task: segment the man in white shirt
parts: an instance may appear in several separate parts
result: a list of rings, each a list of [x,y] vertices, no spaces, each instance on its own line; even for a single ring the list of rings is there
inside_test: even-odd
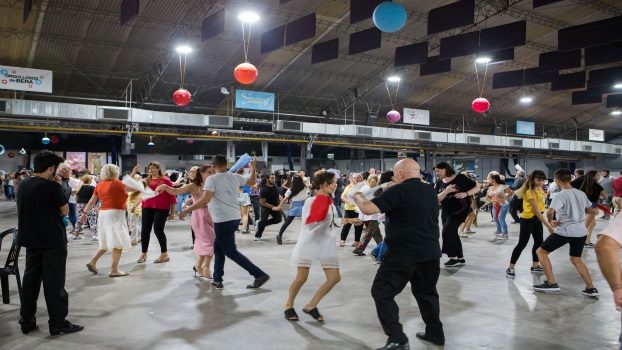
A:
[[[569,169],[560,169],[555,172],[554,179],[560,190],[552,201],[547,212],[547,219],[555,228],[554,232],[543,242],[536,252],[547,279],[543,283],[533,286],[534,290],[541,292],[555,292],[560,290],[553,274],[552,265],[548,257],[549,254],[566,244],[570,246],[569,253],[571,261],[584,281],[586,287],[581,293],[587,296],[594,297],[598,296],[598,291],[594,286],[589,271],[581,258],[585,240],[588,233],[585,224],[586,210],[592,206],[585,193],[572,187],[571,182],[572,175]],[[553,220],[553,214],[557,214],[557,220]]]
[[[207,178],[204,185],[202,197],[191,206],[183,210],[179,215],[180,219],[192,211],[207,205],[214,222],[214,227],[216,238],[214,245],[214,269],[212,286],[218,289],[223,289],[223,282],[225,255],[256,278],[252,284],[246,287],[250,289],[257,289],[269,280],[270,276],[263,271],[238,251],[235,242],[235,234],[241,219],[238,198],[240,186],[247,185],[251,186],[255,184],[256,175],[254,159],[250,164],[250,179],[240,175],[227,172],[227,158],[222,155],[217,155],[214,159],[213,165],[216,173]]]

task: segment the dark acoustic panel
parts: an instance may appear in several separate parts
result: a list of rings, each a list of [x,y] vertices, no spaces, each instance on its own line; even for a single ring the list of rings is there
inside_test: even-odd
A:
[[[475,0],[464,0],[433,9],[428,14],[428,35],[462,27],[474,23],[475,4]],[[356,1],[352,0],[351,3]]]
[[[338,58],[339,44],[339,39],[334,39],[313,45],[312,49],[312,53],[311,62],[313,64],[327,61]]]
[[[428,49],[428,41],[399,47],[396,48],[395,53],[394,65],[397,67],[405,66],[415,64],[421,64],[427,62]]]
[[[465,56],[477,53],[479,49],[479,31],[475,31],[467,33],[448,37],[446,37],[441,39],[440,44],[440,58],[443,59]]]
[[[574,51],[560,52],[552,52],[544,53],[540,54],[539,59],[539,69],[544,72],[549,71],[556,71],[564,69],[576,68],[581,66],[581,50],[572,50]]]
[[[597,46],[622,41],[622,16],[616,17],[572,27],[565,28],[558,31],[558,51],[566,51]]]
[[[23,24],[25,24],[32,10],[32,0],[24,0],[23,19]]]
[[[551,91],[565,90],[576,89],[584,89],[586,82],[586,76],[585,72],[576,72],[578,73],[562,74],[558,76],[558,81],[551,84]]]
[[[206,18],[202,21],[201,32],[201,41],[205,41],[211,38],[223,33],[225,29],[225,10],[222,10]]]
[[[525,85],[548,83],[554,82],[558,80],[558,72],[555,71],[551,72],[542,72],[537,68],[525,69]]]
[[[480,51],[486,51],[498,50],[512,48],[525,45],[526,41],[526,21],[517,21],[509,24],[488,28],[481,31],[480,38]]]
[[[292,0],[280,0],[280,5],[282,5]]]
[[[264,54],[278,49],[284,45],[284,41],[286,25],[282,26],[278,27],[263,33],[261,36],[261,53]]]
[[[360,53],[379,48],[381,47],[381,38],[382,40],[381,31],[373,26],[372,28],[365,30],[353,33],[350,35],[349,50],[349,55]]]
[[[451,71],[451,59],[445,60],[440,60],[439,56],[428,57],[428,62],[420,65],[420,76],[423,76],[447,72]]]
[[[622,107],[622,94],[611,94],[613,95],[608,95],[606,101],[606,108]]]
[[[316,15],[314,12],[313,14],[303,17],[297,20],[291,22],[286,25],[285,45],[290,45],[294,43],[298,42],[315,37],[316,33]]]
[[[123,0],[121,4],[120,15],[120,25],[124,25],[132,19],[139,14],[139,0]]]
[[[572,100],[571,104],[574,105],[592,104],[597,103],[602,103],[602,95],[599,94],[595,95],[590,94],[586,91],[575,91],[573,92],[572,93]]]
[[[611,68],[607,68],[589,71],[589,79],[587,85],[588,89],[591,89],[595,87],[606,86],[611,86],[617,83],[622,82],[622,67],[615,67]]]
[[[563,1],[564,0],[533,0],[533,9],[545,6],[551,4]]]
[[[493,74],[492,85],[493,89],[505,88],[523,86],[524,70],[513,70],[515,71],[510,71],[495,73]]]
[[[602,95],[619,92],[620,90],[614,88],[613,86],[609,85],[610,86],[606,86],[588,87],[587,90],[586,90],[588,94],[593,95]]]
[[[385,0],[351,0],[350,3],[350,24],[352,24],[372,17],[373,12],[378,5]]]
[[[588,66],[604,64],[622,61],[622,41],[614,44],[585,48],[585,65]]]

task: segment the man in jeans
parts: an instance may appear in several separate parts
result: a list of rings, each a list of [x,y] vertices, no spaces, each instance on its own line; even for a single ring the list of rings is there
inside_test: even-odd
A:
[[[603,186],[603,190],[607,195],[607,199],[600,198],[599,200],[603,205],[611,210],[614,191],[613,187],[613,183],[614,179],[610,175],[610,171],[606,169],[601,171],[601,177],[599,181],[599,185]],[[609,221],[609,216],[605,213],[601,218]]]
[[[265,180],[261,187],[260,194],[261,218],[257,226],[258,227],[255,234],[255,241],[259,241],[261,238],[266,226],[279,223],[282,221],[282,216],[280,204],[279,192],[278,188],[275,184],[276,177],[274,174],[270,174]]]
[[[213,164],[216,174],[209,176],[205,181],[202,197],[191,206],[183,210],[179,216],[181,220],[193,210],[209,205],[209,210],[213,220],[216,237],[214,244],[214,253],[215,257],[213,279],[211,285],[217,289],[223,289],[223,282],[225,255],[255,277],[254,283],[246,287],[250,289],[257,289],[269,280],[270,276],[263,271],[238,251],[235,242],[235,232],[238,228],[241,219],[238,199],[239,187],[246,184],[252,186],[255,182],[256,176],[254,159],[250,165],[250,178],[246,179],[244,176],[227,172],[227,158],[222,155],[216,155]]]
[[[44,294],[49,316],[49,331],[51,335],[81,331],[84,327],[70,323],[66,318],[68,311],[68,294],[65,289],[67,249],[67,239],[63,219],[69,212],[67,197],[63,194],[60,183],[55,181],[56,169],[64,160],[52,152],[44,151],[34,157],[34,176],[26,179],[20,183],[17,199],[19,232],[17,240],[19,245],[26,248],[26,266],[23,278],[23,286],[21,296],[20,322],[22,334],[26,334],[38,329],[35,316],[40,288],[43,283]]]

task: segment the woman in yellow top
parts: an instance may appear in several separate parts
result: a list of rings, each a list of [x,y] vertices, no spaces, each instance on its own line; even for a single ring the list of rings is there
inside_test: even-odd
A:
[[[350,184],[346,186],[341,196],[341,199],[344,204],[345,215],[343,216],[346,218],[358,218],[359,214],[357,211],[357,208],[355,204],[349,202],[347,196],[351,188],[355,185],[363,180],[363,176],[359,173],[352,173],[350,176]],[[352,224],[344,224],[341,231],[341,236],[340,247],[345,246],[345,242],[349,233]],[[355,226],[355,241],[352,246],[354,247],[358,246],[362,234],[363,226]]]
[[[542,188],[543,184],[546,179],[546,175],[541,170],[535,170],[528,176],[527,180],[520,189],[516,191],[516,195],[523,200],[523,209],[520,215],[520,227],[519,240],[516,246],[513,250],[509,266],[506,271],[506,276],[510,278],[515,278],[515,272],[514,267],[522,252],[528,243],[531,235],[535,241],[532,248],[532,262],[531,273],[542,273],[543,271],[536,253],[543,241],[543,223],[550,231],[552,227],[543,215],[545,199],[546,195]]]

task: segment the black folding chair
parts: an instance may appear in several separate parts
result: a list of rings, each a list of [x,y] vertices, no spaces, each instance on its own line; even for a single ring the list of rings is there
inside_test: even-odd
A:
[[[9,292],[9,281],[8,277],[15,274],[17,283],[19,296],[21,296],[21,280],[19,270],[18,262],[20,247],[17,243],[17,228],[13,228],[0,233],[0,247],[5,236],[11,235],[12,239],[12,244],[4,267],[0,268],[0,281],[2,293],[2,299],[4,304],[10,303]]]

